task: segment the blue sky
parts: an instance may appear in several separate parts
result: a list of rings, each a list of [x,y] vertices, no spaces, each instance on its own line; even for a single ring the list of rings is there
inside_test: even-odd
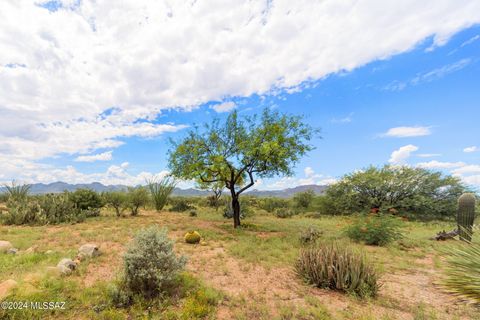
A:
[[[103,18],[105,12],[116,15],[111,7],[97,7],[87,1],[64,1],[20,8],[5,7],[14,17],[18,10],[40,17],[51,24],[51,30],[36,25],[20,26],[12,17],[10,29],[22,35],[17,42],[28,41],[32,32],[31,53],[18,54],[6,40],[2,45],[9,50],[0,55],[0,80],[12,84],[7,98],[0,100],[0,108],[4,113],[4,144],[0,143],[1,161],[5,169],[0,175],[0,180],[18,179],[33,182],[90,182],[137,184],[153,174],[165,174],[169,138],[180,139],[192,125],[211,121],[213,117],[225,118],[233,108],[243,115],[257,113],[266,107],[292,114],[304,115],[306,122],[322,130],[322,139],[313,140],[315,149],[296,166],[295,176],[258,181],[256,188],[273,189],[313,183],[331,183],[346,173],[371,165],[400,164],[423,167],[456,175],[478,189],[480,182],[480,15],[470,16],[474,2],[466,1],[463,8],[457,3],[446,1],[436,13],[425,7],[416,10],[412,1],[410,15],[394,17],[384,28],[392,28],[391,35],[368,25],[367,13],[383,10],[384,15],[397,15],[393,9],[377,7],[358,8],[354,13],[365,19],[366,34],[371,34],[370,45],[363,47],[357,38],[364,35],[347,26],[326,24],[333,34],[346,33],[333,40],[327,34],[318,34],[318,40],[326,39],[324,45],[316,43],[316,30],[322,25],[301,25],[302,18],[308,20],[308,10],[323,13],[326,8],[299,8],[299,21],[289,21],[288,30],[283,27],[289,18],[272,9],[270,17],[259,17],[259,29],[274,25],[261,41],[270,40],[268,47],[229,25],[233,34],[252,47],[243,59],[244,48],[219,35],[227,27],[212,31],[212,43],[222,43],[205,49],[204,43],[188,52],[163,49],[173,45],[169,32],[159,33],[163,44],[157,51],[151,49],[151,38],[111,34],[111,24],[125,32],[125,26],[149,24],[147,33],[163,32],[163,18],[153,16],[160,8],[148,8],[147,12],[131,3],[132,16],[117,18],[125,24]],[[177,23],[186,30],[197,21],[179,8],[162,8],[170,19],[180,19]],[[73,20],[79,25],[63,35],[59,26]],[[443,24],[434,20],[443,12],[452,12],[451,18],[444,14]],[[165,66],[164,60],[180,66],[172,71]],[[302,33],[289,35],[293,25]],[[402,19],[412,19],[414,26],[407,26]],[[197,62],[190,68],[182,68],[191,61]],[[185,36],[189,44],[197,38]],[[406,30],[398,31],[395,21]],[[191,182],[183,182],[182,187],[192,186]],[[249,10],[262,12],[261,6]],[[127,48],[122,46],[125,41],[132,45]],[[7,30],[7,25],[0,25],[0,30]],[[129,50],[124,56],[119,48]]]

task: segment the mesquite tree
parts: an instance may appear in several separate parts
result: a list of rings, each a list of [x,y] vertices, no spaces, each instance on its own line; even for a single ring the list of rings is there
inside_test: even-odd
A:
[[[205,124],[202,129],[196,126],[184,139],[177,143],[172,141],[173,148],[169,152],[169,164],[172,175],[183,179],[194,180],[200,186],[222,183],[230,193],[235,228],[240,226],[240,208],[239,195],[254,185],[256,178],[267,178],[292,175],[294,166],[304,154],[313,149],[309,142],[318,131],[303,122],[303,118],[299,116],[292,116],[265,109],[260,116],[253,116],[240,119],[236,111],[232,112],[227,118],[225,122],[215,119],[209,124]]]

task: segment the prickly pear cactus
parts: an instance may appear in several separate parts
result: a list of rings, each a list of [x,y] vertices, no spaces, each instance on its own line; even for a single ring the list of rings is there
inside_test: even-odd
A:
[[[457,220],[459,232],[459,236],[461,240],[471,242],[472,228],[474,222],[475,214],[475,198],[474,194],[470,193],[464,193],[459,197],[458,202],[458,211]]]

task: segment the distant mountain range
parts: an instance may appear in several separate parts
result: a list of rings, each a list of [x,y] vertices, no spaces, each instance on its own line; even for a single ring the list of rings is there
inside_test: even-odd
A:
[[[104,185],[97,182],[86,184],[70,184],[63,182],[53,182],[55,183],[45,184],[42,183],[32,184],[30,191],[33,194],[60,193],[66,191],[74,191],[81,188],[87,188],[98,192],[126,190],[128,186],[122,185]],[[303,192],[308,190],[312,190],[317,194],[322,194],[326,188],[326,186],[320,185],[305,185],[281,190],[258,190],[254,189],[250,191],[245,192],[245,194],[261,197],[275,197],[288,198],[299,192]],[[185,189],[175,188],[172,195],[181,196],[205,196],[211,194],[211,192],[192,188]],[[4,187],[0,187],[0,192],[6,191]]]

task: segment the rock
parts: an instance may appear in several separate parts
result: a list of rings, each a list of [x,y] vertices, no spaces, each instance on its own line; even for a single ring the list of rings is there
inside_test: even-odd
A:
[[[9,249],[13,248],[13,245],[8,241],[4,241],[0,240],[0,253],[6,253]]]
[[[72,273],[76,268],[76,266],[77,266],[75,262],[68,258],[64,258],[57,264],[57,268],[62,275],[68,275]]]
[[[13,248],[11,248],[5,253],[10,254],[17,254],[18,250],[19,249]]]
[[[90,257],[88,258],[94,257],[100,255],[100,252],[98,246],[95,244],[83,244],[79,249],[79,256],[86,257]]]
[[[11,278],[0,283],[0,300],[3,300],[3,298],[7,297],[16,286],[17,288],[17,282]]]

